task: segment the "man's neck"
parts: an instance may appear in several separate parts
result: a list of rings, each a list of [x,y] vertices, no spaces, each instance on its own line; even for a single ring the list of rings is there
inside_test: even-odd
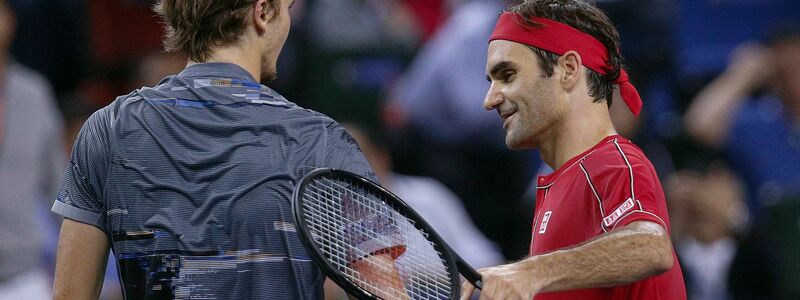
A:
[[[231,46],[229,47],[215,48],[212,55],[204,62],[209,63],[229,63],[237,65],[241,67],[253,76],[256,81],[260,81],[261,75],[262,57],[253,47],[237,46]],[[200,63],[190,60],[187,66]]]
[[[375,168],[374,171],[380,182],[381,186],[389,190],[392,190],[392,172],[389,170],[379,168]]]
[[[546,137],[539,146],[539,150],[542,158],[553,170],[557,170],[565,163],[572,158],[595,146],[604,138],[611,135],[617,134],[610,119],[607,109],[592,107],[581,111],[572,111],[571,114],[565,117],[565,121],[554,132],[550,137]],[[601,103],[591,105],[606,105]]]

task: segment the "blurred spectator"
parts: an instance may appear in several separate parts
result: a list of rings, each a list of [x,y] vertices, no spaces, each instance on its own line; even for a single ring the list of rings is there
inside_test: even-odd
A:
[[[420,51],[409,68],[395,87],[383,111],[384,122],[402,138],[398,142],[397,169],[407,173],[422,174],[433,177],[445,184],[459,196],[478,227],[499,243],[506,257],[514,259],[524,256],[528,247],[533,208],[524,208],[521,198],[539,164],[533,152],[512,152],[504,146],[505,133],[496,114],[485,110],[481,104],[489,87],[485,73],[488,38],[501,11],[505,6],[502,0],[477,0],[461,5]]]
[[[83,124],[81,117],[107,105],[119,95],[127,93],[131,90],[132,81],[138,74],[136,67],[141,59],[154,52],[161,51],[161,40],[165,33],[159,18],[150,10],[155,1],[149,0],[56,0],[64,2],[87,2],[81,13],[88,13],[88,18],[83,16],[83,30],[89,34],[90,49],[84,53],[92,58],[82,67],[88,69],[87,76],[79,81],[74,95],[69,95],[59,100],[68,102],[62,108],[69,124],[76,123],[78,127]],[[62,51],[57,47],[51,47],[51,52]],[[44,0],[34,0],[34,2],[48,2]]]
[[[729,284],[731,297],[736,300],[745,299],[764,299],[793,300],[800,299],[800,255],[800,197],[794,196],[784,199],[774,206],[766,208],[764,217],[755,223],[749,235],[740,243],[738,251],[731,267]]]
[[[153,52],[146,55],[141,59],[136,67],[136,74],[134,77],[133,83],[129,90],[144,87],[151,87],[156,85],[162,79],[168,76],[177,74],[186,67],[188,61],[186,58],[178,54],[158,52]]]
[[[408,8],[411,13],[420,32],[422,41],[428,39],[446,19],[449,11],[448,2],[453,2],[446,0],[401,0]]]
[[[457,145],[472,141],[496,148],[504,147],[504,133],[500,122],[494,113],[486,111],[480,104],[489,86],[485,78],[485,67],[488,38],[501,11],[504,7],[503,2],[499,0],[478,0],[461,6],[440,30],[420,51],[400,81],[395,87],[387,104],[389,125],[396,127],[410,126],[425,129],[420,132],[424,138],[446,144]]]
[[[64,154],[61,139],[63,125],[49,84],[44,77],[16,62],[7,51],[15,29],[15,18],[4,0],[0,0],[0,299],[50,299],[51,279],[48,275],[49,271],[43,261],[43,229],[40,211],[52,202],[64,164]]]
[[[735,170],[742,175],[749,189],[748,205],[756,217],[763,206],[776,203],[778,199],[797,193],[800,189],[800,79],[800,30],[794,25],[778,31],[767,46],[749,43],[737,48],[726,71],[698,94],[686,114],[685,125],[689,133],[705,145],[724,151]],[[764,87],[764,93],[757,93]]]
[[[52,85],[56,96],[62,108],[69,105],[68,98],[75,90],[90,68],[92,50],[89,46],[87,4],[85,0],[8,0],[8,4],[15,12],[18,26],[10,51],[17,61],[31,68],[44,75]]]
[[[306,34],[303,57],[303,65],[300,71],[301,76],[298,80],[302,85],[299,94],[298,104],[324,113],[337,120],[347,120],[371,124],[377,124],[379,100],[387,88],[398,76],[420,43],[421,33],[409,7],[400,0],[308,0],[305,27]]]
[[[727,291],[728,271],[736,250],[735,233],[740,230],[747,219],[746,209],[744,205],[744,191],[741,182],[724,166],[719,163],[714,163],[704,171],[683,170],[671,175],[665,183],[675,244],[684,271],[689,299],[700,300],[717,300],[728,299]]]
[[[155,1],[151,0],[85,0],[88,4],[88,11],[90,15],[88,22],[88,29],[91,35],[92,61],[97,66],[110,67],[135,57],[140,57],[154,51],[161,51],[161,42],[164,34],[163,25],[157,15],[153,14],[151,8]],[[77,0],[59,0],[63,1],[79,1]]]
[[[665,93],[655,95],[672,97],[672,101],[658,101],[651,95],[643,95],[646,107],[648,103],[659,104],[667,104],[650,111],[657,112],[646,126],[655,125],[663,137],[673,137],[666,141],[674,155],[674,159],[679,166],[683,160],[690,159],[694,154],[684,150],[692,144],[681,123],[686,121],[683,117],[696,95],[725,69],[734,50],[744,42],[763,38],[764,34],[775,21],[789,19],[800,20],[800,0],[683,0],[669,1],[657,0],[668,5],[676,12],[671,18],[663,20],[670,29],[667,36],[653,35],[669,44],[674,73],[670,76]],[[748,204],[754,200],[750,179],[743,178],[748,186]],[[660,45],[647,45],[643,52],[659,51]],[[729,159],[735,172],[742,172],[735,159]],[[682,115],[677,119],[672,112],[678,112]]]
[[[425,177],[401,175],[392,171],[392,162],[387,145],[378,135],[351,124],[344,124],[345,127],[357,141],[362,151],[378,177],[382,186],[394,193],[405,202],[433,227],[451,248],[456,252],[468,263],[475,268],[493,266],[504,262],[503,258],[494,244],[490,241],[475,227],[464,209],[460,199],[443,185],[434,179]]]
[[[346,0],[311,0],[309,4],[309,19],[312,38],[316,44],[326,50],[356,50],[368,48],[383,48],[389,46],[402,47],[413,49],[417,44],[420,35],[410,11],[398,0],[368,0],[364,1]]]

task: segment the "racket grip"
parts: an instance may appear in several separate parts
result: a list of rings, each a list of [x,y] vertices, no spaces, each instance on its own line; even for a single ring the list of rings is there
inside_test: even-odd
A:
[[[457,260],[457,266],[461,274],[477,288],[482,290],[482,277],[479,273],[456,254]]]

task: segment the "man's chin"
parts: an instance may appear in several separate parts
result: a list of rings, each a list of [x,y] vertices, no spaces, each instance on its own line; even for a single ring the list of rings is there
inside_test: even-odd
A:
[[[273,72],[266,72],[262,73],[260,80],[262,83],[266,83],[271,82],[277,79],[277,72]]]
[[[519,150],[523,149],[522,143],[516,140],[511,137],[507,136],[505,141],[507,146],[510,150]]]
[[[507,133],[506,137],[505,142],[507,146],[510,150],[529,150],[536,149],[537,145],[530,140],[521,139],[518,137],[514,137],[510,134]]]

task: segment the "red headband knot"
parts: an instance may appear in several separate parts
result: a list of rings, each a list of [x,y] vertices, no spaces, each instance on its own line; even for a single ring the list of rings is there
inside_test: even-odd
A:
[[[530,20],[543,26],[535,27],[524,25],[522,16],[512,12],[505,12],[501,15],[489,42],[496,40],[506,40],[520,43],[542,49],[556,54],[562,55],[571,50],[575,51],[581,56],[582,64],[588,68],[600,74],[606,75],[610,70],[608,62],[609,56],[608,51],[602,43],[590,35],[582,32],[568,25],[550,19],[535,17]],[[624,69],[620,69],[620,73],[615,83],[619,85],[621,97],[634,115],[638,116],[642,107],[642,101],[635,87],[630,83],[628,75]]]

